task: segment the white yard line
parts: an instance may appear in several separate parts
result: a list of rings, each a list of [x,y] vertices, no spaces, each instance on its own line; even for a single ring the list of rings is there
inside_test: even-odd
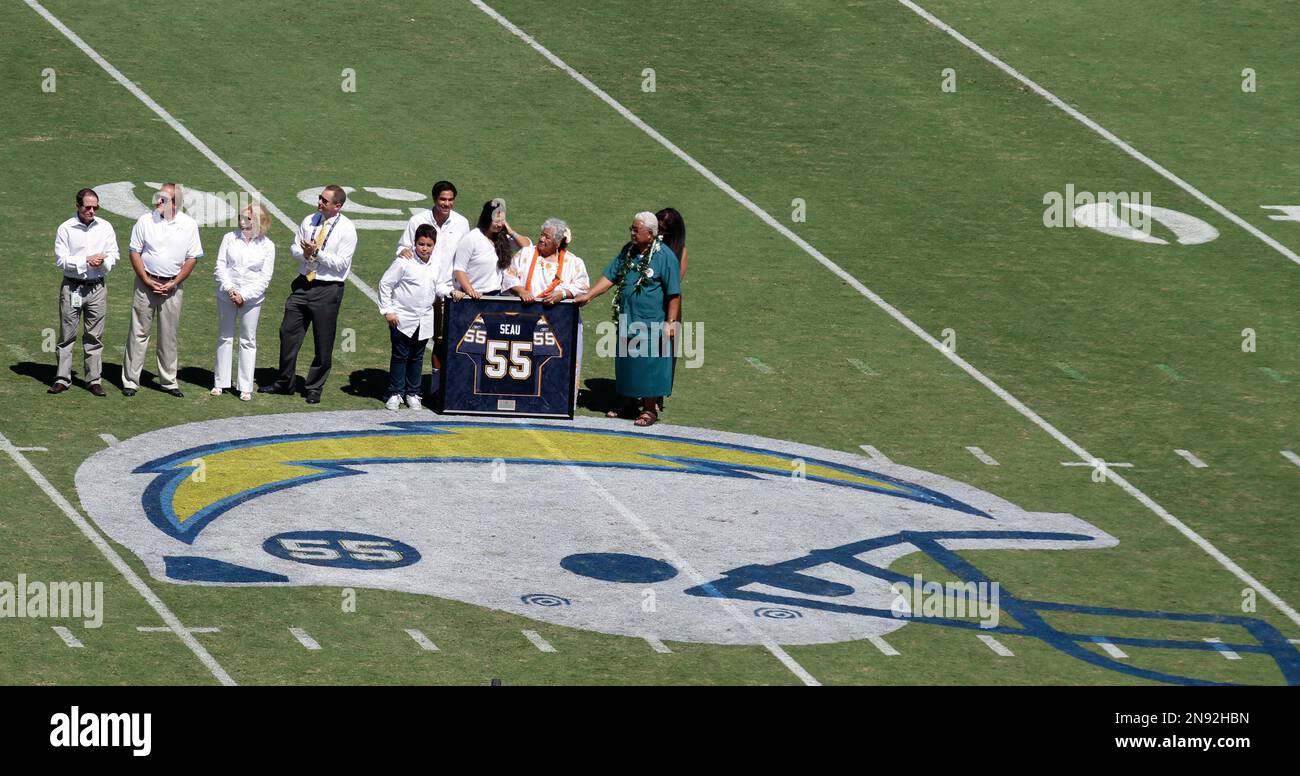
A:
[[[1215,649],[1226,659],[1231,660],[1240,660],[1241,658],[1239,654],[1223,645],[1221,638],[1207,637],[1202,640],[1214,645]]]
[[[307,634],[304,629],[296,627],[290,627],[288,630],[301,645],[309,650],[321,650],[320,644]]]
[[[1063,461],[1060,465],[1070,467],[1088,467],[1097,468],[1101,467],[1110,468],[1116,467],[1121,468],[1132,468],[1133,464],[1129,462],[1119,462],[1097,461],[1090,462],[1086,461]]]
[[[1014,653],[1008,648],[992,636],[986,634],[982,634],[977,636],[983,642],[994,652],[998,655],[1004,657],[1014,657]]]
[[[1186,460],[1191,465],[1196,468],[1206,468],[1209,466],[1206,463],[1194,454],[1187,450],[1183,449],[1175,449],[1174,452]]]
[[[771,215],[684,151],[542,45],[528,34],[480,0],[469,0],[479,9],[575,80],[594,95],[773,229],[791,241],[811,257],[957,366],[1081,459],[1091,462],[1095,457],[1040,416],[1026,405],[928,333],[912,320]],[[1106,477],[1203,550],[1222,566],[1255,590],[1296,624],[1300,626],[1300,613],[1270,589],[1261,583],[1207,540],[1158,504],[1111,468],[1106,468]],[[1272,239],[1258,232],[1266,241]],[[1250,230],[1255,229],[1242,222]]]
[[[874,461],[887,465],[892,463],[891,459],[885,455],[875,447],[871,445],[863,444],[858,447],[864,451],[868,457]]]
[[[1300,457],[1294,452],[1290,450],[1281,450],[1281,455],[1296,466],[1300,467]]]
[[[990,466],[996,466],[1000,465],[998,461],[978,447],[974,446],[969,446],[965,448],[975,457],[983,463]]]
[[[137,626],[136,630],[139,632],[149,633],[162,632],[170,632],[170,629],[162,626]],[[220,633],[220,628],[216,627],[200,626],[198,627],[188,627],[187,630],[191,633]]]
[[[673,651],[663,643],[661,640],[656,637],[648,634],[644,639],[656,653],[663,654],[669,654]]]
[[[409,628],[404,630],[424,651],[437,652],[439,651],[438,647],[419,629]]]
[[[187,128],[139,87],[124,75],[61,21],[35,0],[24,0],[28,5],[97,64],[116,81],[149,108],[244,191],[260,201],[281,224],[296,234],[299,225],[272,202]],[[376,291],[350,271],[347,278],[374,302],[378,303]]]
[[[866,640],[878,649],[884,656],[896,656],[900,655],[899,651],[885,641],[882,637],[876,636],[868,636]]]
[[[1093,640],[1097,645],[1111,657],[1117,659],[1127,659],[1128,655],[1115,645],[1099,637],[1094,637]]]
[[[1049,91],[1027,77],[915,3],[910,0],[898,0],[901,4],[953,38],[975,53],[1108,141],[1164,178],[1188,193],[1202,203],[1295,263],[1300,264],[1300,256],[1279,242],[1228,209],[1132,146]]]
[[[110,447],[118,445],[120,442],[114,435],[106,433],[102,433],[98,436]]]
[[[51,626],[54,631],[63,641],[68,648],[84,648],[84,644],[65,626]]]
[[[521,630],[522,634],[540,651],[546,653],[554,653],[558,651],[547,641],[534,630]]]
[[[212,656],[183,625],[176,616],[146,584],[112,547],[4,435],[0,433],[0,448],[13,459],[126,580],[146,601],[218,681],[224,685],[235,685],[234,681]]]

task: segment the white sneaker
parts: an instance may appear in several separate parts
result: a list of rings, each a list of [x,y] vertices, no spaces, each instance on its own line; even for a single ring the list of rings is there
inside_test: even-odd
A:
[[[251,392],[241,392],[239,397],[241,401],[251,401],[252,397]]]
[[[223,389],[215,387],[210,390],[210,395],[215,396],[221,396],[223,393]]]
[[[422,402],[418,395],[406,395],[406,401],[407,407],[412,410],[422,410]]]
[[[401,405],[401,397],[398,395],[390,396],[385,403],[386,409],[390,411],[397,411]]]

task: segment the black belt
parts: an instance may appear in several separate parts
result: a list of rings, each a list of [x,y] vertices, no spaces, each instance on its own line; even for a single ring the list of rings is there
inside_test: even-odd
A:
[[[305,274],[300,273],[298,277],[300,279],[305,283],[309,285],[343,285],[345,281],[338,281],[318,279],[312,280],[308,280]]]
[[[157,281],[168,282],[172,280],[176,277],[175,275],[171,276],[160,276],[147,272],[145,274],[149,277]]]
[[[84,287],[91,287],[105,283],[104,277],[93,279],[84,280],[77,278],[73,278],[68,276],[64,276],[64,282],[70,285]]]

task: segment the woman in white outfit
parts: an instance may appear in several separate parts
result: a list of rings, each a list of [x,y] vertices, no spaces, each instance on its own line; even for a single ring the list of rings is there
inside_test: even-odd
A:
[[[249,401],[255,388],[253,382],[256,357],[256,332],[262,303],[273,273],[275,245],[265,234],[270,225],[270,215],[262,205],[255,203],[244,209],[240,216],[240,228],[225,235],[220,247],[214,270],[219,321],[212,395],[218,396],[231,387],[231,364],[234,335],[237,319],[239,326],[238,388],[240,400]]]
[[[590,290],[590,280],[584,260],[568,251],[572,236],[566,222],[558,218],[549,218],[542,225],[535,245],[526,246],[515,255],[509,268],[505,269],[504,282],[506,289],[528,303],[541,302],[547,306],[573,299]],[[574,396],[575,402],[581,379],[581,366],[583,346],[583,332],[580,325],[577,332]]]
[[[504,199],[494,198],[484,204],[476,226],[462,237],[456,248],[453,261],[453,286],[452,297],[458,301],[467,295],[476,299],[488,294],[494,295],[507,291],[505,274],[516,252],[532,243],[529,238],[514,231],[506,221],[506,205]]]

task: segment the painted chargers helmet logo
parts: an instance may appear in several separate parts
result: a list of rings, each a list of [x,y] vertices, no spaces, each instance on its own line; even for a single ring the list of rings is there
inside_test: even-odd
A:
[[[719,644],[818,644],[884,635],[914,620],[892,613],[898,582],[912,580],[888,569],[901,556],[923,551],[964,581],[988,580],[953,550],[1103,548],[1117,544],[1113,537],[1072,515],[1028,512],[994,495],[930,473],[817,448],[753,437],[668,426],[646,434],[594,419],[524,423],[511,419],[393,422],[388,412],[336,412],[258,417],[254,434],[247,418],[202,422],[145,434],[90,457],[77,472],[78,493],[90,516],[108,535],[137,554],[156,579],[182,583],[370,587],[450,598],[565,626],[624,636]],[[1042,623],[1039,604],[1003,594],[1002,605],[1019,625],[999,630],[1033,635],[1078,658],[1134,674],[1175,681],[1186,679],[1116,665],[1079,645],[1087,636],[1061,633]],[[1300,668],[1279,650],[1268,650],[1288,677],[1300,680]],[[973,621],[941,621],[937,624],[979,628]]]

